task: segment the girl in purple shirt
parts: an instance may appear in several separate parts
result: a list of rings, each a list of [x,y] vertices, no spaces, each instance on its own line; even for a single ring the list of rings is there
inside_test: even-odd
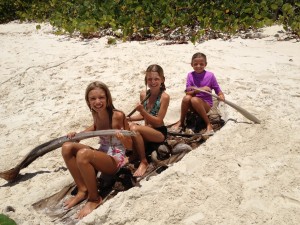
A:
[[[213,73],[205,70],[207,63],[207,59],[205,54],[201,53],[196,53],[192,56],[191,65],[195,70],[187,74],[186,91],[185,89],[186,94],[182,99],[180,120],[173,126],[173,129],[177,129],[183,125],[187,113],[189,109],[196,111],[206,123],[207,127],[206,131],[204,135],[212,135],[214,134],[212,126],[207,115],[211,108],[213,104],[212,96],[208,94],[194,89],[196,88],[200,88],[206,91],[212,92],[212,88],[218,96],[220,100],[224,101],[225,99],[224,95]]]

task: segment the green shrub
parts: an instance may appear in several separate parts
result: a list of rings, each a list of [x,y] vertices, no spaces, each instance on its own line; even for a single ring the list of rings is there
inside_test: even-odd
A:
[[[67,33],[71,34],[78,30],[84,37],[93,37],[93,34],[109,29],[113,31],[122,30],[117,34],[125,40],[136,38],[144,39],[159,34],[165,38],[169,38],[170,32],[176,30],[179,35],[183,35],[195,41],[209,30],[231,34],[251,28],[258,28],[276,23],[282,23],[286,30],[292,30],[295,34],[300,35],[300,12],[299,14],[300,3],[292,0],[287,1],[279,0],[239,0],[235,1],[229,0],[214,0],[210,1],[204,0],[188,0],[184,1],[174,0],[104,0],[100,1],[90,0],[14,0],[0,0],[0,22],[4,23],[15,19],[41,22],[48,21],[57,29],[57,33]]]

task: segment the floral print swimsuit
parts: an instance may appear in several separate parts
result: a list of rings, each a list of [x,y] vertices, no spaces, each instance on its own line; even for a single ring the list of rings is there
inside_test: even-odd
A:
[[[118,164],[118,168],[120,168],[124,166],[125,164],[125,148],[119,139],[118,139],[114,136],[101,136],[100,139],[100,146],[99,151],[105,152],[107,154],[111,156],[117,160]]]

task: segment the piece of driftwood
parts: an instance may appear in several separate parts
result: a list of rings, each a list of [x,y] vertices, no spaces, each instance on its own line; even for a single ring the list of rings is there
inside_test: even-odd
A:
[[[227,100],[224,100],[223,102],[228,105],[235,109],[248,119],[254,122],[255,123],[260,124],[260,120],[246,110],[239,106],[234,103]],[[200,88],[193,88],[194,90],[198,90],[198,91],[206,93],[212,96],[217,99],[219,99],[220,98],[216,95]]]
[[[73,142],[81,140],[98,136],[102,136],[113,135],[117,132],[121,132],[123,135],[127,136],[131,136],[135,135],[135,133],[131,131],[123,130],[117,130],[112,129],[108,130],[101,130],[86,132],[79,133],[75,135],[71,140],[67,136],[63,136],[49,141],[38,146],[33,149],[13,168],[6,171],[0,172],[0,177],[8,181],[14,181],[17,177],[21,169],[25,168],[35,160],[40,157],[62,146],[63,144],[64,143],[69,141]]]

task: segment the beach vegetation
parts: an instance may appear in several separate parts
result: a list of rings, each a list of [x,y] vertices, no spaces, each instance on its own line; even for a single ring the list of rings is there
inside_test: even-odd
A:
[[[250,29],[254,30],[265,26],[269,26],[275,24],[282,24],[284,29],[300,37],[300,3],[293,0],[250,0],[239,0],[235,1],[227,0],[222,1],[218,0],[207,1],[203,0],[188,0],[184,1],[174,0],[104,0],[100,1],[88,0],[0,0],[0,23],[5,23],[13,20],[43,22],[48,22],[56,28],[56,33],[80,34],[85,38],[90,38],[108,35],[112,35],[123,40],[170,39],[198,41],[203,37],[211,39],[233,35]]]
[[[3,225],[17,225],[16,222],[7,216],[3,214],[0,214],[0,224]]]
[[[117,41],[115,38],[110,37],[107,39],[107,43],[110,45],[115,45]]]

